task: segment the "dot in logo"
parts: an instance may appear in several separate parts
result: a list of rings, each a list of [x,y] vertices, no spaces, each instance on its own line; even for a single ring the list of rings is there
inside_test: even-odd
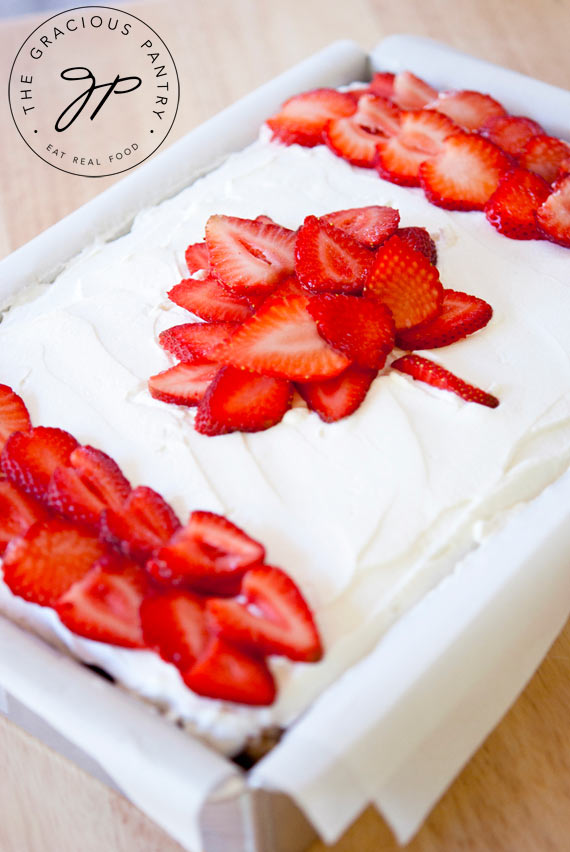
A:
[[[29,147],[44,161],[62,171],[86,177],[104,177],[129,170],[153,154],[165,140],[175,120],[179,101],[179,79],[173,58],[162,38],[142,20],[122,10],[99,6],[85,6],[62,12],[48,19],[33,31],[18,51],[12,67],[9,83],[10,108],[18,131]]]

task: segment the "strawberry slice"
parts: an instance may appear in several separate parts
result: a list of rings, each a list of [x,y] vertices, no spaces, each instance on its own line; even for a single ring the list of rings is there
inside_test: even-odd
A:
[[[264,706],[272,704],[275,699],[276,689],[272,675],[266,663],[257,656],[250,655],[238,647],[218,637],[212,637],[200,659],[182,675],[186,685],[197,694],[216,699],[254,706]]]
[[[373,74],[372,79],[369,85],[369,89],[375,94],[387,99],[392,99],[394,92],[394,84],[395,74],[388,72],[377,72]]]
[[[441,151],[420,166],[420,182],[429,201],[436,205],[447,209],[462,210],[481,210],[498,186],[501,174],[512,165],[506,155],[490,141],[474,133],[458,133],[444,140]]]
[[[570,175],[559,180],[554,186],[552,192],[538,210],[536,216],[540,232],[549,240],[563,246],[570,247]]]
[[[400,217],[398,210],[391,207],[377,206],[371,206],[341,210],[326,214],[320,218],[337,228],[347,233],[363,245],[369,248],[373,248],[381,244],[397,230]]]
[[[295,380],[307,380],[328,377],[340,373],[349,363],[348,359],[333,350],[320,336],[316,324],[307,310],[309,297],[298,288],[285,284],[263,304],[253,316],[245,322],[228,343],[218,351],[219,360],[232,365],[268,375]],[[359,247],[360,251],[368,253],[366,249]]]
[[[35,522],[22,536],[12,539],[5,551],[3,565],[4,580],[13,593],[31,602],[53,607],[61,596],[76,582],[81,579],[106,552],[106,546],[90,533],[71,523],[58,519]]]
[[[237,593],[242,576],[248,568],[263,562],[265,555],[264,547],[223,516],[208,511],[193,511],[190,516],[188,523],[174,533],[168,543],[161,547],[154,559],[148,562],[146,568],[152,578],[165,585],[186,585],[195,590],[217,593]]]
[[[458,125],[467,130],[478,130],[493,116],[505,116],[506,112],[502,105],[488,94],[483,94],[477,91],[461,90],[441,93],[435,100],[427,105],[427,109],[434,110],[448,116]]]
[[[193,275],[201,270],[209,271],[210,264],[207,247],[205,242],[199,242],[188,246],[185,252],[185,258],[190,275]]]
[[[341,93],[333,89],[322,88],[300,94],[289,99],[282,105],[281,110],[266,122],[274,134],[272,138],[290,145],[295,143],[308,147],[312,147],[322,143],[322,133],[328,121],[334,119],[349,116],[355,112],[356,106],[354,99],[347,93]]]
[[[510,238],[519,240],[540,239],[541,235],[536,225],[536,212],[549,196],[551,189],[548,183],[541,177],[525,169],[517,168],[503,174],[498,187],[485,205],[485,214],[487,219],[497,231]]]
[[[322,420],[328,423],[335,422],[350,415],[359,408],[377,374],[377,370],[354,365],[350,365],[338,376],[328,379],[303,383],[296,383],[296,388],[310,410],[315,411]]]
[[[133,489],[122,506],[105,509],[100,520],[100,538],[116,547],[126,556],[143,562],[150,558],[156,550],[169,541],[171,537],[181,526],[179,519],[168,503],[154,490],[146,486],[139,486]]]
[[[396,345],[403,350],[430,349],[446,346],[471,334],[487,325],[492,316],[492,307],[482,299],[462,292],[450,290],[443,290],[443,298],[441,314],[429,322],[407,329],[400,330],[396,338]]]
[[[437,268],[429,262],[423,253],[413,248],[404,240],[394,235],[378,249],[375,262],[366,285],[365,291],[375,295],[391,310],[397,331],[411,327],[434,318],[441,310],[443,291]]]
[[[211,273],[225,286],[235,294],[249,296],[265,295],[275,289],[278,283],[294,271],[295,232],[281,226],[260,221],[220,215],[214,215],[209,218],[206,224],[206,240],[210,261]]]
[[[400,132],[391,138],[378,140],[376,167],[381,177],[400,185],[411,186],[419,186],[419,171],[421,163],[441,150],[442,143],[449,136],[459,131],[459,127],[447,117],[432,110],[418,110],[414,111],[403,111],[400,116]]]
[[[160,333],[158,340],[163,349],[182,361],[191,363],[197,361],[202,365],[206,362],[215,362],[217,358],[214,353],[220,345],[227,342],[239,327],[238,323],[220,321],[211,323],[186,323],[172,327]]]
[[[543,178],[549,183],[555,182],[564,163],[570,156],[570,145],[560,139],[543,134],[532,136],[526,144],[520,157],[520,165]]]
[[[173,590],[160,595],[147,596],[140,607],[140,614],[143,634],[146,645],[156,651],[167,662],[172,663],[183,672],[190,668],[205,651],[209,638],[209,633],[206,623],[205,599],[185,591]]]
[[[78,522],[97,529],[101,512],[107,507],[119,509],[130,493],[130,485],[113,459],[101,451],[89,446],[80,446],[71,453],[68,465],[57,467],[53,473],[47,491],[46,497],[48,505],[69,520]]]
[[[410,226],[411,227],[398,228],[395,232],[396,235],[406,242],[413,248],[425,255],[432,265],[437,265],[437,249],[435,243],[426,229],[422,227]]]
[[[525,116],[514,116],[506,114],[496,114],[489,117],[480,128],[481,133],[508,154],[518,158],[529,139],[539,134],[544,134],[542,127],[536,122]]]
[[[263,431],[279,423],[291,405],[293,388],[289,380],[255,373],[229,365],[221,367],[199,404],[195,422],[195,427],[198,432],[211,436],[231,433],[235,431],[248,432]]]
[[[25,533],[36,521],[47,520],[49,514],[42,504],[19,489],[7,480],[0,478],[0,556],[3,552],[10,540]]]
[[[494,396],[464,381],[439,365],[427,359],[417,355],[405,355],[392,363],[391,367],[399,371],[410,375],[416,380],[424,382],[434,387],[453,392],[468,402],[474,402],[492,408],[499,406],[499,400]]]
[[[242,322],[251,314],[252,308],[247,301],[230,292],[211,275],[203,279],[184,279],[167,293],[171,301],[202,319],[208,321]]]
[[[408,71],[404,71],[395,75],[393,82],[393,93],[392,98],[399,107],[407,110],[420,109],[438,96],[438,91],[432,87],[428,85],[425,81]]]
[[[184,362],[151,377],[148,382],[149,392],[153,398],[166,403],[188,406],[194,406],[198,404],[220,368],[220,364],[211,362],[201,363],[188,363]]]
[[[296,270],[299,281],[306,288],[315,292],[360,292],[373,262],[373,255],[349,234],[314,216],[308,216],[299,230],[296,245]]]
[[[128,648],[145,648],[140,616],[140,608],[148,587],[148,581],[142,569],[118,554],[107,554],[97,561],[85,576],[74,583],[59,599],[54,608],[63,624],[74,633],[91,640]]]
[[[45,499],[52,474],[56,467],[68,464],[71,453],[79,446],[75,438],[63,430],[55,428],[38,426],[27,432],[15,432],[8,438],[0,458],[0,467],[7,478],[17,486],[32,496],[41,500]]]
[[[278,568],[262,565],[247,572],[242,581],[240,599],[210,599],[206,605],[210,625],[222,638],[244,647],[254,653],[273,654],[284,656],[297,661],[314,662],[322,658],[322,647],[318,632],[310,610],[298,588],[290,577]]]
[[[22,399],[7,385],[0,384],[0,453],[11,434],[17,431],[28,431],[31,427],[31,421],[26,407]]]
[[[364,94],[359,98],[357,112],[350,118],[356,124],[366,129],[388,136],[396,135],[400,129],[400,111],[398,107],[385,97],[379,97],[372,94]]]
[[[390,310],[375,297],[361,297],[346,295],[320,294],[311,298],[307,309],[316,322],[319,333],[333,349],[343,354],[357,365],[375,370],[381,369],[394,345],[395,333],[394,321]]]
[[[323,133],[323,139],[327,146],[338,156],[355,166],[366,168],[372,168],[375,160],[378,141],[380,137],[379,132],[360,126],[352,117],[332,121],[328,123]]]

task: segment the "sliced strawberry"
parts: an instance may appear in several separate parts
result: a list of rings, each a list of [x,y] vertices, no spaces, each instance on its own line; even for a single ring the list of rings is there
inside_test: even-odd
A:
[[[449,117],[458,125],[467,130],[478,130],[491,116],[506,115],[506,111],[501,104],[490,96],[476,91],[463,90],[442,93],[432,102],[427,105],[428,109],[435,110]]]
[[[410,226],[411,227],[398,228],[395,232],[396,235],[405,241],[413,248],[425,255],[432,265],[437,265],[437,249],[435,243],[426,229],[422,227]]]
[[[373,262],[373,255],[349,234],[314,216],[308,216],[299,230],[296,245],[296,270],[299,281],[306,288],[314,292],[360,292]]]
[[[209,621],[215,631],[222,637],[256,653],[281,655],[297,661],[314,662],[322,658],[322,648],[319,636],[311,611],[293,580],[283,570],[265,565],[247,571],[242,582],[240,600],[210,599],[206,605]]]
[[[434,318],[441,310],[443,291],[437,268],[429,262],[423,253],[413,248],[404,240],[394,235],[378,249],[375,262],[366,285],[365,290],[379,298],[391,310],[397,331],[411,327]]]
[[[172,663],[183,672],[190,668],[203,653],[208,643],[209,635],[206,623],[205,599],[185,591],[173,590],[163,594],[149,596],[141,603],[140,614],[144,639],[147,646],[156,650],[165,661]]]
[[[127,557],[144,562],[159,548],[168,542],[172,536],[181,526],[179,519],[169,504],[154,490],[146,486],[139,486],[133,489],[122,506],[106,509],[100,519],[100,538],[116,547]]]
[[[195,273],[203,270],[208,271],[210,266],[207,246],[205,242],[199,242],[188,246],[185,252],[185,258],[190,275],[194,275]]]
[[[503,174],[498,187],[485,205],[485,214],[488,221],[502,234],[513,239],[527,240],[541,238],[536,222],[536,212],[549,195],[551,190],[549,184],[542,178],[525,169],[517,168]]]
[[[231,433],[235,431],[248,432],[263,431],[279,423],[291,405],[293,389],[290,380],[255,373],[229,365],[221,367],[199,404],[195,422],[195,427],[198,432],[211,436]]]
[[[392,98],[399,107],[407,110],[420,109],[438,96],[438,91],[432,87],[428,85],[425,81],[408,71],[404,71],[395,75],[393,83],[393,93]]]
[[[332,350],[319,334],[315,322],[307,311],[308,295],[285,284],[265,302],[251,318],[245,322],[228,343],[218,352],[220,360],[232,365],[265,374],[293,380],[302,380],[322,378],[338,374],[349,364],[348,359]]]
[[[0,556],[3,552],[10,540],[25,533],[36,521],[46,520],[48,516],[48,511],[42,504],[19,489],[6,479],[0,479]]]
[[[218,215],[209,217],[206,227],[206,240],[210,261],[211,273],[232,292],[247,296],[265,295],[275,289],[278,283],[294,271],[295,232],[277,225],[254,220]]]
[[[322,143],[322,133],[328,121],[334,119],[349,116],[354,113],[356,106],[353,98],[347,93],[341,93],[333,89],[323,88],[299,94],[287,100],[276,115],[266,121],[273,133],[273,138],[288,144],[296,143],[308,147],[312,147]]]
[[[4,554],[3,568],[4,580],[13,593],[31,602],[53,607],[61,596],[90,570],[94,563],[106,553],[106,546],[90,533],[71,523],[58,519],[35,522],[22,536],[12,539]]]
[[[480,128],[480,132],[505,152],[515,157],[520,155],[529,139],[536,135],[545,133],[542,127],[536,122],[525,116],[514,116],[506,114],[497,114],[489,116]]]
[[[442,312],[435,319],[411,328],[401,330],[396,336],[396,345],[403,350],[428,349],[438,348],[449,345],[467,336],[484,327],[490,321],[493,312],[491,306],[482,299],[462,292],[450,290],[443,290]]]
[[[265,706],[273,703],[276,693],[275,683],[267,664],[259,657],[248,654],[238,647],[217,637],[213,637],[208,644],[205,651],[199,660],[183,674],[183,679],[187,686],[197,694],[216,699],[254,706]]]
[[[315,411],[324,422],[334,422],[350,415],[359,408],[377,374],[377,370],[354,365],[350,365],[338,376],[328,379],[303,383],[296,383],[296,388],[310,410]]]
[[[481,210],[497,187],[502,172],[510,167],[510,162],[506,155],[490,141],[474,133],[459,133],[444,140],[441,151],[433,157],[425,161],[420,168],[420,182],[429,201],[436,205],[447,209],[466,210]]]
[[[215,322],[211,323],[186,323],[172,327],[160,333],[159,342],[163,349],[182,361],[190,363],[196,361],[200,363],[217,361],[215,354],[216,349],[231,338],[235,331],[240,327],[238,323],[226,322]]]
[[[77,441],[68,433],[61,429],[38,426],[27,432],[16,432],[7,440],[0,458],[0,465],[7,478],[27,493],[41,500],[45,498],[52,473],[59,466],[68,464],[71,453],[79,446]]]
[[[549,240],[563,246],[570,247],[570,175],[559,180],[553,187],[553,191],[538,210],[536,216],[540,232]]]
[[[400,129],[400,111],[398,107],[385,97],[379,97],[372,94],[364,94],[359,98],[357,111],[351,118],[354,123],[369,130],[388,136],[396,135]]]
[[[378,132],[370,130],[361,126],[355,121],[353,116],[349,118],[338,119],[328,123],[323,133],[323,140],[334,153],[353,165],[365,168],[372,168],[375,160],[377,144],[380,137]]]
[[[439,365],[427,359],[417,355],[405,355],[392,363],[390,367],[412,376],[416,380],[424,382],[434,387],[453,392],[468,402],[473,402],[493,408],[499,406],[499,400],[494,396],[472,385],[467,383]]]
[[[335,227],[346,232],[363,245],[373,248],[379,245],[394,233],[398,227],[400,216],[398,210],[391,207],[377,206],[368,206],[337,211],[326,214],[320,218],[331,224]]]
[[[265,555],[264,547],[223,516],[205,511],[193,511],[190,516],[188,523],[175,532],[168,543],[159,550],[155,558],[147,563],[147,570],[154,579],[166,585],[185,585],[195,590],[217,593],[237,592],[241,578],[248,568],[263,562]]]
[[[220,368],[220,364],[211,362],[201,363],[182,363],[151,377],[148,382],[149,391],[152,397],[163,402],[187,406],[193,406],[198,404]]]
[[[570,145],[560,139],[543,134],[532,136],[527,142],[520,157],[520,165],[543,178],[549,183],[555,181],[559,174],[561,166],[570,155]]]
[[[214,277],[209,276],[203,279],[185,279],[175,286],[169,291],[168,296],[171,301],[202,319],[210,322],[215,321],[242,322],[251,314],[252,308],[247,301],[230,292]]]
[[[375,94],[388,99],[392,99],[394,92],[394,84],[395,74],[388,72],[375,72],[369,85],[369,89]]]
[[[332,348],[343,354],[357,365],[377,370],[383,367],[387,356],[394,346],[395,332],[394,320],[389,309],[375,297],[361,297],[346,295],[321,294],[310,298],[308,308],[309,312],[315,321],[320,334]]]
[[[116,554],[108,554],[97,561],[85,576],[74,583],[59,599],[54,608],[63,624],[74,633],[94,641],[130,648],[145,648],[140,616],[140,608],[148,587],[148,581],[142,569],[134,563]]]
[[[450,135],[459,131],[459,127],[447,117],[432,110],[418,110],[414,111],[403,111],[400,116],[400,132],[389,139],[379,140],[376,167],[381,177],[401,185],[414,186],[419,185],[419,169],[422,162],[440,151],[443,141]]]
[[[0,384],[0,453],[12,433],[19,431],[28,431],[31,427],[31,421],[26,407],[22,399],[7,385]]]

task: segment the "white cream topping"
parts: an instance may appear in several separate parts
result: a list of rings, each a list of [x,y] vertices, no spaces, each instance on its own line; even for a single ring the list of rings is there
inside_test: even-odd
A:
[[[298,583],[316,614],[327,653],[317,666],[272,660],[280,695],[273,707],[256,710],[199,698],[185,688],[176,669],[149,652],[124,650],[74,637],[50,610],[16,599],[0,584],[0,610],[63,645],[81,659],[101,665],[124,686],[156,703],[227,752],[237,750],[244,740],[270,725],[286,726],[330,683],[371,648],[387,627],[520,505],[536,496],[566,469],[570,461],[570,251],[547,243],[511,241],[495,232],[480,213],[450,213],[428,204],[420,190],[402,188],[380,180],[374,171],[351,167],[324,148],[285,147],[270,143],[264,131],[257,142],[172,199],[139,214],[130,233],[111,243],[91,245],[48,287],[7,313],[0,327],[0,379],[23,395],[35,424],[58,426],[113,455],[133,484],[149,484],[171,501],[183,520],[196,507],[223,513],[267,546],[268,561],[285,569]],[[194,411],[154,401],[147,392],[146,379],[171,363],[156,341],[159,331],[193,318],[168,300],[165,293],[185,275],[184,250],[189,243],[203,239],[206,219],[215,212],[251,218],[266,213],[283,225],[296,229],[307,215],[369,204],[397,206],[403,225],[425,226],[436,240],[442,285],[486,298],[495,311],[489,326],[466,340],[425,354],[461,377],[498,396],[502,404],[493,411],[386,369],[375,381],[362,407],[352,416],[332,425],[302,407],[293,408],[279,425],[263,433],[205,437],[193,430]]]

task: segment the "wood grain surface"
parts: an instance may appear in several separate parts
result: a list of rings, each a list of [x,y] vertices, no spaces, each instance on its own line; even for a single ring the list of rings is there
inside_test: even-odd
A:
[[[435,38],[472,54],[570,89],[568,38],[570,31],[570,0],[351,0],[345,3],[332,0],[197,0],[157,1],[127,5],[160,33],[174,55],[182,84],[180,111],[167,145],[248,91],[337,38],[352,38],[367,49],[391,33],[411,33]],[[405,848],[413,852],[540,852],[568,850],[570,831],[570,631],[568,624],[528,687],[441,800],[415,839]],[[0,852],[179,852],[182,848],[121,797],[0,718]],[[4,99],[0,136],[0,258],[111,184],[117,178],[87,179],[53,170],[27,149],[16,131]],[[369,808],[333,848],[339,852],[393,852],[398,848],[383,820]],[[27,18],[0,21],[0,67],[4,93],[16,49],[41,19]],[[316,842],[310,852],[324,852],[325,846]]]

